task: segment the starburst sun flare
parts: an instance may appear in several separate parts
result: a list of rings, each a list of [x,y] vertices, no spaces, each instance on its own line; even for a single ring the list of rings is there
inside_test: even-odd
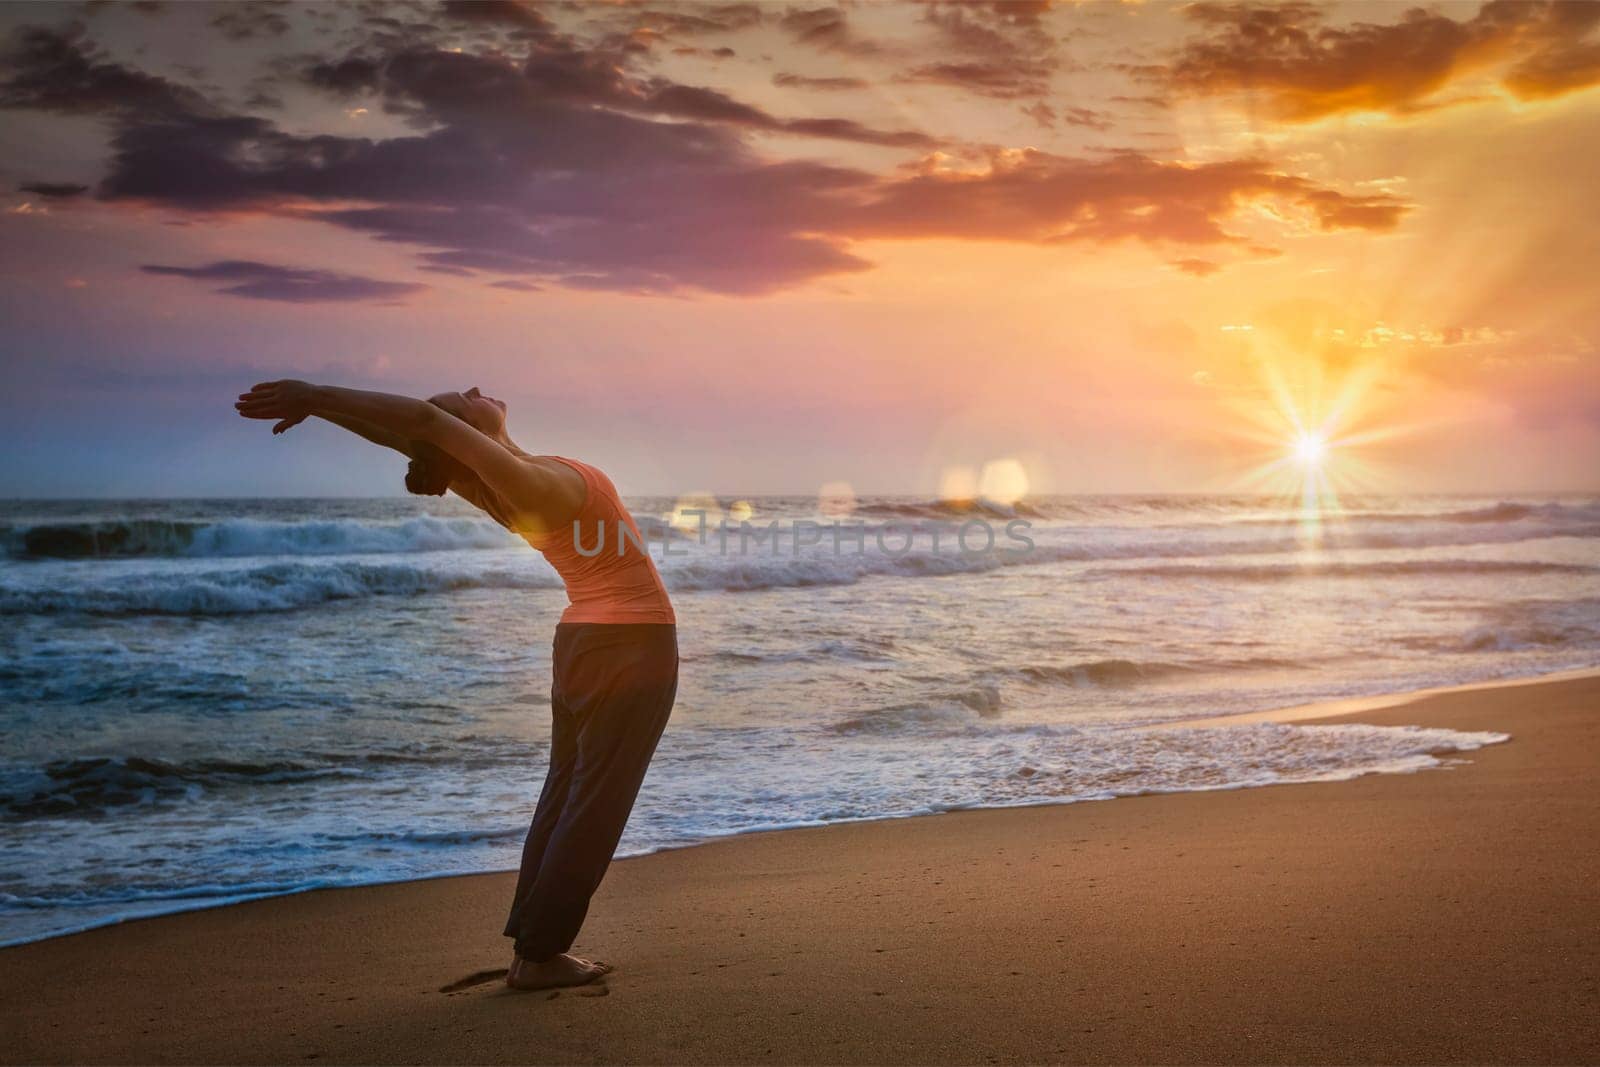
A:
[[[1302,433],[1294,440],[1293,449],[1295,458],[1307,471],[1320,467],[1327,456],[1328,446],[1326,441],[1319,433]]]

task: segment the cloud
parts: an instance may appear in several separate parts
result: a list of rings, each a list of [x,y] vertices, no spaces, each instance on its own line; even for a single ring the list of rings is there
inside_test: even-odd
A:
[[[911,68],[899,74],[897,79],[902,81],[941,84],[958,88],[981,95],[1004,99],[1042,96],[1049,91],[1048,77],[1052,69],[1048,64],[1010,61],[987,61],[976,60],[932,63]]]
[[[676,38],[705,36],[734,32],[760,24],[765,16],[761,5],[754,3],[729,3],[725,4],[703,4],[670,10],[648,9],[631,13],[631,25],[637,29],[644,29],[663,36]]]
[[[813,9],[790,9],[779,21],[780,27],[792,35],[797,42],[825,51],[860,57],[871,57],[885,54],[887,50],[883,44],[861,37],[851,26],[844,11],[839,8],[817,8]]]
[[[620,107],[645,113],[743,126],[756,130],[795,134],[891,147],[930,148],[940,143],[934,138],[916,131],[879,131],[850,119],[834,118],[779,119],[756,108],[738,102],[716,90],[670,84],[647,86],[641,99],[621,102]]]
[[[853,77],[813,77],[784,72],[774,74],[772,80],[774,85],[785,88],[793,88],[826,91],[849,91],[869,88],[870,84],[867,80]]]
[[[148,274],[186,278],[197,281],[226,283],[215,292],[254,299],[295,303],[391,301],[423,291],[428,287],[417,283],[392,282],[320,270],[287,267],[251,261],[216,261],[201,267],[184,267],[150,264],[139,269]]]
[[[1493,75],[1513,95],[1531,99],[1600,85],[1600,45],[1582,40],[1600,23],[1600,4],[1495,0],[1484,4],[1473,18],[1461,21],[1417,7],[1406,11],[1394,22],[1327,26],[1322,9],[1310,4],[1195,3],[1184,10],[1203,32],[1182,45],[1169,65],[1135,68],[1133,73],[1161,84],[1176,96],[1243,94],[1261,98],[1278,118],[1298,123],[1347,112],[1369,111],[1403,114],[1438,105],[1438,94],[1452,83],[1480,74]]]
[[[1204,277],[1209,276],[1221,270],[1221,265],[1213,261],[1196,258],[1184,258],[1172,262],[1172,266],[1178,270],[1196,277]]]
[[[1388,230],[1395,226],[1403,209],[1403,203],[1389,196],[1351,197],[1328,189],[1307,189],[1299,197],[1299,201],[1311,210],[1320,229],[1327,231],[1346,229]]]
[[[206,113],[212,109],[198,92],[164,78],[137,71],[109,61],[85,39],[82,24],[74,24],[61,31],[29,27],[18,29],[0,59],[0,108],[22,108],[73,114],[110,114],[154,119]]]
[[[1048,130],[1053,130],[1058,117],[1069,126],[1082,126],[1088,130],[1107,131],[1114,125],[1106,113],[1086,107],[1063,107],[1059,112],[1044,101],[1039,101],[1028,107],[1022,107],[1022,113]]]
[[[543,291],[541,286],[529,282],[512,279],[489,282],[490,287],[517,292],[534,292]]]
[[[281,36],[289,31],[290,25],[286,12],[291,9],[288,0],[240,0],[223,7],[210,21],[210,25],[231,40],[237,41],[263,37]]]
[[[443,0],[439,8],[446,18],[457,20],[543,32],[552,31],[552,25],[547,17],[531,6],[512,0]]]
[[[632,76],[619,55],[608,48],[584,48],[568,37],[551,34],[531,44],[527,58],[519,63],[498,55],[479,55],[427,47],[411,47],[385,55],[353,53],[340,59],[313,63],[306,71],[307,80],[316,87],[347,94],[375,92],[385,96],[390,110],[404,113],[409,109],[426,122],[457,122],[470,110],[473,118],[486,119],[494,115],[547,111],[558,105],[569,108],[596,107],[633,114],[700,121],[769,132],[886,146],[926,149],[938,144],[935,138],[914,130],[877,130],[852,120],[837,118],[781,118],[715,89],[681,84],[664,78]]]
[[[1113,124],[1110,118],[1105,113],[1082,107],[1070,107],[1062,110],[1061,115],[1063,121],[1070,125],[1101,131],[1109,130]]]
[[[1024,115],[1034,119],[1039,126],[1046,128],[1055,128],[1057,118],[1055,110],[1041,100],[1032,105],[1024,106],[1020,109]]]
[[[982,168],[971,170],[935,165],[921,174],[877,186],[851,223],[854,236],[917,238],[926,237],[1021,241],[1043,244],[1137,240],[1153,244],[1249,246],[1250,242],[1225,228],[1247,205],[1266,204],[1302,214],[1319,230],[1354,229],[1383,232],[1396,227],[1408,205],[1389,195],[1349,196],[1250,159],[1206,164],[1167,163],[1133,152],[1122,152],[1102,160],[1085,160],[1027,149],[993,153]]]
[[[941,3],[935,0],[926,4],[921,21],[938,31],[938,53],[952,57],[914,67],[902,73],[899,80],[942,84],[998,99],[1043,98],[1050,93],[1050,78],[1061,65],[1056,53],[1057,40],[1039,21],[1049,4],[1029,3]]]
[[[1600,41],[1584,44],[1574,44],[1565,48],[1547,50],[1530,57],[1507,72],[1503,84],[1520,99],[1545,99],[1592,87],[1600,83]]]
[[[29,182],[19,186],[19,192],[30,193],[52,199],[70,199],[81,195],[88,191],[88,185],[71,183]]]
[[[522,58],[493,48],[481,54],[406,43],[391,49],[374,45],[300,70],[306,82],[403,119],[402,132],[376,137],[288,131],[266,118],[222,111],[182,87],[97,59],[82,40],[34,41],[44,67],[18,67],[10,97],[54,110],[102,114],[112,120],[109,160],[96,192],[102,201],[143,203],[199,216],[252,212],[349,230],[416,252],[421,270],[463,276],[484,272],[531,284],[631,292],[758,295],[872,267],[858,248],[869,240],[956,239],[1042,244],[1144,242],[1161,251],[1220,245],[1247,249],[1264,235],[1238,232],[1246,215],[1257,232],[1275,217],[1291,232],[1349,229],[1383,232],[1397,225],[1408,205],[1391,195],[1349,195],[1254,159],[1183,165],[1129,150],[1085,160],[1030,150],[976,150],[969,157],[933,151],[912,166],[886,172],[800,159],[773,160],[755,150],[754,134],[780,132],[925,147],[925,140],[831,118],[781,119],[714,90],[630,74],[614,53],[553,34],[527,40]],[[422,287],[240,260],[199,267],[152,267],[151,272],[229,284],[220,291],[263,299],[386,299]],[[113,84],[143,86],[148,111],[106,94]],[[1068,107],[1066,122],[1092,125],[1099,113]]]

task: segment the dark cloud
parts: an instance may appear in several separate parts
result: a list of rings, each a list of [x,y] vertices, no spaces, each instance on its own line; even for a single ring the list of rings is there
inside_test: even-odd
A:
[[[237,41],[261,37],[281,36],[289,31],[290,23],[287,14],[290,8],[288,0],[238,0],[223,7],[210,21],[210,25],[229,39]]]
[[[426,123],[453,122],[542,110],[548,113],[554,105],[599,107],[618,112],[683,119],[776,133],[826,138],[893,147],[932,148],[938,141],[918,131],[872,129],[852,120],[829,118],[782,118],[732,98],[719,90],[629,74],[615,51],[581,47],[568,37],[553,36],[531,44],[527,58],[518,63],[503,57],[416,47],[385,56],[358,54],[310,65],[305,78],[317,87],[347,94],[372,91],[384,95],[391,111],[416,110]]]
[[[859,57],[883,56],[888,50],[880,43],[860,36],[849,23],[846,13],[836,6],[810,9],[791,9],[780,18],[779,25],[799,42],[824,51]]]
[[[1484,4],[1473,18],[1461,21],[1420,8],[1405,11],[1396,22],[1325,26],[1323,10],[1311,4],[1196,3],[1185,10],[1203,32],[1183,45],[1169,65],[1138,68],[1133,72],[1182,95],[1250,94],[1264,99],[1278,117],[1288,121],[1307,121],[1351,111],[1411,112],[1435,105],[1441,89],[1466,76],[1498,71],[1499,82],[1518,97],[1542,97],[1600,85],[1600,45],[1583,40],[1600,22],[1600,4],[1495,0]]]
[[[1145,108],[1168,109],[1172,103],[1164,97],[1151,95],[1140,96],[1114,95],[1109,98],[1110,102],[1126,104],[1133,106]]]
[[[144,16],[156,16],[164,14],[169,8],[169,4],[162,0],[83,0],[82,9],[84,14],[92,16],[112,7],[117,7],[132,10]]]
[[[490,282],[490,287],[517,292],[534,292],[543,291],[541,286],[529,282],[513,279]]]
[[[425,290],[426,286],[416,283],[392,282],[320,270],[287,267],[251,261],[219,261],[199,267],[144,265],[140,269],[147,274],[179,277],[204,282],[224,282],[215,292],[253,299],[299,303],[334,302],[391,301]]]
[[[780,119],[752,106],[743,104],[716,90],[666,83],[650,82],[640,86],[641,92],[637,95],[615,100],[615,105],[624,110],[740,126],[755,130],[802,135],[892,147],[933,148],[939,143],[933,138],[917,131],[883,131],[867,127],[853,120],[829,118]]]
[[[32,40],[36,62],[18,67],[0,90],[15,105],[103,115],[113,120],[108,168],[96,191],[101,200],[147,203],[194,216],[252,212],[321,223],[415,250],[424,270],[457,276],[486,272],[517,282],[626,292],[760,294],[870,267],[855,245],[871,239],[962,239],[1052,244],[1139,241],[1164,249],[1248,244],[1232,224],[1266,203],[1313,229],[1391,230],[1407,208],[1390,196],[1350,196],[1254,159],[1201,165],[1166,163],[1133,151],[1087,160],[1031,151],[993,152],[958,166],[936,152],[911,169],[886,173],[800,160],[772,162],[754,149],[751,134],[777,132],[910,146],[927,140],[828,118],[781,119],[712,89],[630,74],[614,52],[549,35],[526,39],[518,57],[409,44],[391,51],[371,45],[302,73],[307,82],[403,116],[413,131],[379,138],[289,132],[267,118],[219,111],[184,87],[106,62],[79,38]],[[281,300],[383,300],[417,291],[421,286],[243,261],[195,267],[151,266],[150,272],[213,282],[232,295]],[[1067,122],[1098,122],[1097,112],[1067,108]],[[131,86],[133,103],[107,89]]]
[[[1067,125],[1081,127],[1103,132],[1110,129],[1114,123],[1105,113],[1082,107],[1066,107],[1058,111],[1041,101],[1032,105],[1021,107],[1022,113],[1034,119],[1041,127],[1054,128],[1058,118]]]
[[[933,148],[940,142],[927,135],[913,131],[879,131],[848,119],[832,118],[783,120],[771,126],[756,123],[755,128],[832,139],[899,148]]]
[[[1049,93],[1049,78],[1053,68],[1049,64],[1011,61],[974,60],[931,63],[911,68],[896,76],[902,81],[941,84],[966,90],[980,95],[1004,99],[1039,97]]]
[[[871,184],[867,175],[809,164],[763,164],[750,160],[741,165],[653,166],[644,172],[590,171],[546,183],[533,204],[465,203],[449,208],[418,204],[336,210],[316,216],[336,225],[428,249],[423,255],[431,265],[543,277],[561,284],[639,292],[708,291],[742,295],[767,292],[830,274],[865,269],[870,265],[845,250],[843,237],[823,233],[837,205],[831,195]]]
[[[350,55],[339,59],[315,61],[305,69],[305,79],[317,88],[347,95],[374,90],[378,87],[382,70],[382,64],[379,59],[358,55]]]
[[[1050,6],[1046,3],[945,3],[928,2],[921,21],[938,31],[940,54],[952,57],[914,67],[902,73],[901,80],[938,83],[1001,99],[1042,98],[1050,93],[1050,78],[1060,67],[1056,37],[1045,30],[1039,19]]]
[[[1070,125],[1101,131],[1109,130],[1113,124],[1111,119],[1105,113],[1082,107],[1069,107],[1063,109],[1061,114],[1063,121]]]
[[[545,15],[531,6],[511,0],[443,0],[440,6],[442,13],[448,18],[462,21],[507,26],[540,32],[553,32],[553,26]]]
[[[87,192],[90,187],[86,185],[71,183],[32,182],[19,185],[19,192],[30,193],[52,199],[67,199],[79,196]]]
[[[968,55],[998,59],[1043,59],[1054,50],[1056,38],[1042,26],[1040,19],[1049,4],[972,3],[968,0],[946,3],[934,1],[926,4],[922,20],[940,31],[942,46],[956,49]]]
[[[27,26],[18,30],[0,56],[0,108],[20,108],[78,114],[112,114],[157,119],[209,112],[210,107],[199,93],[169,80],[110,62],[85,39],[83,26],[75,24],[62,31]]]
[[[813,77],[784,72],[773,75],[773,84],[779,87],[827,91],[849,91],[870,88],[870,83],[864,79],[852,77]]]
[[[734,32],[758,25],[764,20],[764,14],[761,5],[754,3],[733,3],[729,4],[704,4],[671,9],[649,9],[630,12],[631,27],[675,38],[694,37]]]

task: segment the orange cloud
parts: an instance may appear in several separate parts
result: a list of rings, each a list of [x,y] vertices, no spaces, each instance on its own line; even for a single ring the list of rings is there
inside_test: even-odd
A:
[[[1503,84],[1521,99],[1545,99],[1588,88],[1600,83],[1600,41],[1549,51],[1531,57],[1508,72]]]
[[[1493,0],[1464,22],[1418,8],[1407,10],[1395,23],[1356,23],[1343,27],[1324,26],[1322,9],[1305,2],[1266,6],[1245,3],[1197,3],[1186,12],[1205,32],[1184,44],[1170,65],[1138,68],[1135,74],[1161,83],[1176,96],[1244,94],[1262,98],[1278,118],[1293,122],[1311,121],[1339,113],[1371,111],[1401,114],[1439,105],[1435,94],[1467,76],[1488,74],[1519,98],[1547,97],[1600,85],[1600,44],[1583,40],[1600,22],[1600,4]]]
[[[843,228],[851,237],[939,237],[1043,243],[1132,240],[1186,245],[1249,244],[1224,226],[1248,203],[1268,202],[1304,211],[1320,230],[1361,229],[1380,233],[1394,228],[1409,206],[1391,195],[1347,195],[1275,169],[1259,159],[1200,164],[1165,162],[1134,152],[1118,153],[1107,159],[1086,160],[1026,149],[994,153],[980,169],[961,169],[942,165],[941,157],[931,157],[916,176],[879,185],[861,211],[848,216]]]
[[[1187,258],[1174,261],[1171,265],[1178,270],[1196,277],[1205,277],[1213,274],[1221,270],[1221,265],[1213,261],[1195,258]]]

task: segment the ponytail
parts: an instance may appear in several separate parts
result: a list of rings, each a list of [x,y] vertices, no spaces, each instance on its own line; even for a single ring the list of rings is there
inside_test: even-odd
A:
[[[429,443],[417,442],[413,444],[413,456],[405,476],[405,486],[408,492],[417,495],[443,496],[449,489],[452,481],[462,479],[467,472],[461,464],[438,447]]]

